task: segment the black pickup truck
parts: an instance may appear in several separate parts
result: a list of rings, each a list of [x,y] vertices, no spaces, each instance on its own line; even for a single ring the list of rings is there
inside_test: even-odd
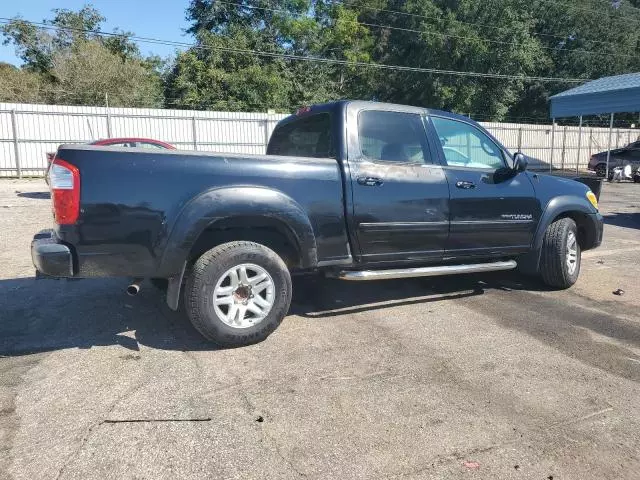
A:
[[[527,274],[539,274],[547,285],[566,289],[576,282],[580,271],[581,251],[597,247],[602,242],[603,224],[595,195],[582,183],[526,171],[526,158],[520,153],[512,155],[479,124],[456,114],[419,108],[359,101],[343,101],[304,108],[278,123],[264,156],[67,145],[59,147],[49,175],[56,228],[36,234],[31,247],[34,265],[41,274],[58,277],[134,277],[128,291],[136,293],[143,278],[166,284],[167,304],[176,310],[182,293],[186,312],[196,328],[209,340],[227,347],[262,341],[277,327],[289,309],[292,293],[291,274],[317,272],[342,279],[357,281],[518,269]]]

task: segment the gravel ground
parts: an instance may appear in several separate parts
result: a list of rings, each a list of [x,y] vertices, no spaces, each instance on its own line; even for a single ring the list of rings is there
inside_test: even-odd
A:
[[[156,291],[147,285],[135,299],[124,296],[125,279],[67,281],[34,279],[29,250],[31,235],[51,224],[50,203],[43,180],[0,182],[0,479],[239,478],[364,478],[637,479],[640,468],[640,287],[638,283],[640,268],[640,184],[606,185],[601,203],[607,222],[603,247],[585,254],[580,282],[569,291],[551,292],[512,273],[357,284],[315,279],[296,280],[293,308],[278,331],[262,344],[234,350],[217,350],[201,340],[182,314],[169,311]],[[622,297],[611,294],[620,287],[626,292]]]

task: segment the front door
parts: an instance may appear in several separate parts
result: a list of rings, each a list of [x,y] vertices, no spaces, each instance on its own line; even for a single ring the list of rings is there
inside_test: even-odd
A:
[[[353,197],[352,227],[356,233],[360,252],[360,262],[442,260],[449,229],[449,187],[443,169],[436,159],[437,154],[429,149],[422,115],[412,113],[371,110],[363,109],[357,115],[358,131],[357,152],[348,153]]]
[[[506,151],[484,131],[473,123],[451,118],[430,116],[430,124],[441,145],[440,153],[446,166],[444,167],[451,191],[450,210],[450,233],[446,248],[446,257],[511,255],[528,251],[532,242],[540,214],[540,209],[532,183],[525,172],[508,175],[495,175],[499,170],[508,167]]]

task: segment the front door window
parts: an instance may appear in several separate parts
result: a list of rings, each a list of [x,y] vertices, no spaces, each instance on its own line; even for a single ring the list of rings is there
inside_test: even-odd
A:
[[[503,152],[490,137],[472,125],[459,121],[437,117],[432,117],[432,121],[442,146],[443,152],[448,166],[459,167],[496,170],[506,166]]]

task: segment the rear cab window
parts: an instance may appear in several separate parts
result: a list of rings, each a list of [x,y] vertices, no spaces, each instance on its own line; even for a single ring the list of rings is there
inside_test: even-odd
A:
[[[267,155],[273,155],[324,158],[335,158],[334,143],[332,139],[332,128],[331,115],[327,113],[320,113],[303,117],[297,120],[277,126],[272,135],[267,150]]]
[[[365,159],[376,162],[390,162],[412,164],[433,164],[427,143],[426,133],[422,117],[418,114],[399,112],[372,110],[362,110],[358,116],[358,138],[362,155]]]

